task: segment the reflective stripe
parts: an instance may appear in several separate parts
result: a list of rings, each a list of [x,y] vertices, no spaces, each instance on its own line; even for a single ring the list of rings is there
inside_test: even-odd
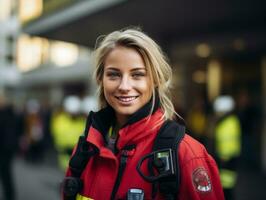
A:
[[[77,194],[76,199],[77,200],[94,200],[92,198],[86,197],[79,194]]]
[[[220,175],[221,181],[223,188],[229,189],[235,187],[237,178],[237,173],[231,170],[223,169],[220,170]]]

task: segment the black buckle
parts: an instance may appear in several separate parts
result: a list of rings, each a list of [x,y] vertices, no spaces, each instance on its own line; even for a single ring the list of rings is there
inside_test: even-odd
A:
[[[175,175],[176,170],[174,167],[173,153],[172,149],[164,149],[156,151],[155,151],[141,158],[139,162],[138,161],[137,169],[138,173],[147,181],[150,182],[154,182],[159,180],[160,179],[174,175]],[[151,175],[149,176],[144,174],[140,169],[143,163],[146,159],[149,159],[152,163],[154,167],[157,171],[155,172],[152,173],[158,175]]]
[[[82,188],[83,184],[80,178],[72,177],[66,177],[63,182],[62,185],[63,192],[64,196],[68,199],[71,197],[72,198],[76,197],[76,196],[80,191]]]

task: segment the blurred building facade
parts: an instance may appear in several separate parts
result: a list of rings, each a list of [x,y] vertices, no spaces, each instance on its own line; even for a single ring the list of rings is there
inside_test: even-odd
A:
[[[91,79],[92,67],[90,53],[98,36],[106,34],[112,31],[130,26],[139,26],[151,36],[157,40],[169,57],[174,70],[173,93],[177,111],[185,116],[191,106],[199,99],[204,100],[204,108],[206,116],[211,113],[213,100],[221,94],[227,94],[235,97],[239,102],[239,109],[244,116],[249,119],[242,124],[251,124],[247,134],[253,138],[255,145],[253,145],[256,161],[266,173],[266,126],[266,99],[266,3],[260,0],[228,1],[218,0],[214,1],[208,0],[199,1],[191,0],[184,1],[178,0],[169,0],[165,1],[157,0],[57,0],[29,0],[9,1],[1,0],[0,2],[13,2],[13,12],[5,17],[5,23],[9,24],[10,19],[15,24],[12,30],[4,36],[0,36],[1,41],[13,41],[11,51],[15,57],[10,65],[16,67],[9,67],[2,61],[2,57],[8,58],[7,53],[1,53],[0,76],[5,72],[6,68],[12,69],[12,82],[10,78],[0,85],[0,90],[4,90],[19,99],[34,97],[42,99],[47,98],[54,103],[60,102],[64,96],[73,93],[95,95],[95,84]],[[245,92],[249,99],[245,107],[249,106],[250,111],[242,111],[240,97]],[[10,39],[10,35],[15,35],[14,39]],[[29,57],[25,54],[28,50]]]
[[[50,40],[44,37],[39,37],[34,35],[30,35],[22,29],[27,22],[41,15],[44,8],[45,2],[39,0],[35,1],[13,0],[1,0],[1,22],[0,41],[1,47],[0,80],[0,91],[11,97],[15,104],[23,104],[29,99],[34,98],[42,101],[41,104],[47,104],[48,100],[53,105],[58,105],[62,102],[64,97],[70,95],[77,95],[81,97],[88,95],[94,86],[90,78],[92,72],[90,67],[90,56],[91,52],[89,48],[83,46],[68,42],[56,40]]]

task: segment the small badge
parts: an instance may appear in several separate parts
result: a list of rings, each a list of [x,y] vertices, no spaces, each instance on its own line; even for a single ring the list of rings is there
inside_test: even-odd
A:
[[[207,172],[204,168],[200,167],[193,171],[192,178],[194,186],[198,192],[209,192],[213,189],[212,188],[211,182],[209,176]]]

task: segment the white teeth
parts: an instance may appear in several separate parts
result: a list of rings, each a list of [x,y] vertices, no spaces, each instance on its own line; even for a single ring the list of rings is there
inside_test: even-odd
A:
[[[136,96],[134,97],[118,97],[119,100],[123,102],[129,102],[137,98]]]

